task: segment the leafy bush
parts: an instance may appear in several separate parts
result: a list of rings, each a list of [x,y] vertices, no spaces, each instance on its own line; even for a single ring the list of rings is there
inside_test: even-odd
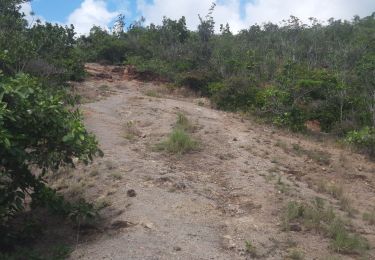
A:
[[[169,63],[159,59],[148,59],[146,60],[139,56],[132,56],[127,59],[125,63],[130,65],[134,65],[137,69],[137,72],[141,74],[140,76],[141,76],[143,80],[151,80],[155,78],[162,77],[163,77],[172,81],[174,80],[175,75],[172,68]],[[154,78],[152,78],[142,77],[143,74],[143,76],[147,76],[147,73]]]
[[[364,127],[364,128],[358,131],[352,131],[347,134],[346,141],[349,143],[354,145],[360,149],[365,151],[369,153],[371,156],[375,156],[375,128],[373,127]]]
[[[92,160],[94,155],[102,153],[97,147],[97,142],[93,135],[89,134],[85,129],[82,122],[80,113],[65,106],[63,93],[56,93],[43,86],[38,80],[22,73],[15,78],[0,77],[0,84],[0,202],[0,225],[6,225],[8,219],[22,209],[27,195],[35,196],[44,189],[43,177],[49,170],[58,168],[66,164],[74,165],[73,158],[77,158],[86,163]]]
[[[247,110],[251,110],[255,103],[257,92],[257,88],[256,84],[249,80],[245,78],[239,77],[233,77],[226,80],[221,84],[217,83],[209,85],[209,88],[212,94],[212,99],[218,108],[230,111],[241,110],[245,111]]]
[[[185,86],[193,90],[194,91],[198,92],[202,95],[206,96],[210,94],[209,88],[208,87],[209,83],[214,81],[217,79],[216,78],[215,74],[211,72],[204,69],[200,69],[202,70],[194,70],[186,72],[180,73],[179,73],[177,77],[177,81],[178,85]]]

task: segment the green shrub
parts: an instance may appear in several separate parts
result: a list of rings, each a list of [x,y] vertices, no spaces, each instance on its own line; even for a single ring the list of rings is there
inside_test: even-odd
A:
[[[365,127],[358,131],[352,131],[347,134],[346,139],[347,142],[357,147],[357,148],[366,152],[371,156],[375,156],[375,128],[373,127]]]
[[[75,111],[65,106],[63,96],[45,87],[34,78],[26,75],[20,75],[15,78],[0,78],[0,198],[0,226],[6,226],[10,217],[23,209],[26,194],[31,194],[33,199],[42,194],[45,189],[45,185],[43,181],[43,176],[53,169],[57,169],[63,165],[74,165],[73,158],[75,157],[86,163],[90,162],[94,155],[100,154],[95,137],[87,132],[83,125],[79,111]],[[34,175],[35,169],[39,169],[42,174]]]
[[[171,64],[163,60],[157,58],[145,59],[143,57],[139,56],[129,56],[127,59],[126,64],[133,65],[136,67],[137,71],[140,75],[142,80],[152,80],[158,77],[166,78],[167,79],[171,81],[175,80],[176,76],[174,69],[171,65]]]
[[[245,78],[239,77],[233,77],[226,80],[222,83],[217,83],[209,85],[209,88],[212,93],[211,99],[216,106],[221,109],[230,111],[234,111],[238,110],[247,111],[251,110],[254,106],[257,93],[257,84]]]

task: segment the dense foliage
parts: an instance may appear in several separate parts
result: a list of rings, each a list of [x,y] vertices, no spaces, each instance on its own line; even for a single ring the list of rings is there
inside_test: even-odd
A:
[[[179,20],[164,18],[162,24],[143,26],[143,19],[131,25],[125,30],[117,30],[114,34],[95,27],[88,36],[81,37],[80,42],[81,52],[88,51],[90,61],[102,61],[135,65],[139,71],[153,73],[178,84],[188,86],[211,98],[215,105],[220,109],[252,111],[278,125],[289,127],[294,130],[304,130],[307,121],[319,122],[322,131],[343,135],[366,127],[375,128],[375,13],[365,18],[354,17],[352,21],[330,20],[323,24],[312,17],[308,26],[294,16],[278,25],[270,23],[253,26],[236,34],[232,33],[228,25],[221,25],[219,34],[215,33],[214,27],[215,23],[212,17],[213,6],[206,17],[199,17],[201,22],[196,31],[188,31],[184,16]],[[360,130],[357,135],[364,133]]]
[[[19,10],[19,4],[25,1],[17,0],[0,1],[0,174],[0,249],[12,244],[12,235],[7,226],[10,218],[24,208],[26,198],[38,198],[39,203],[43,203],[42,197],[48,197],[45,193],[52,194],[44,182],[44,176],[64,165],[72,165],[75,158],[87,163],[92,160],[93,156],[100,153],[95,138],[84,129],[80,112],[72,107],[71,99],[67,94],[65,80],[78,79],[82,76],[83,66],[75,59],[74,34],[73,28],[66,28],[56,25],[36,23],[32,26],[27,24]]]

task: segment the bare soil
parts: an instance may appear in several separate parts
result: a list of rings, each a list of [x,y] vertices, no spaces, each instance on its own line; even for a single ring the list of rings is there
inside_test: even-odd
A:
[[[308,136],[298,135],[263,124],[247,116],[215,110],[211,108],[208,100],[194,96],[189,91],[175,90],[161,84],[136,81],[124,68],[87,64],[87,70],[90,76],[86,81],[77,85],[75,90],[83,96],[82,108],[87,128],[96,135],[105,156],[88,167],[78,167],[72,179],[62,178],[55,180],[54,186],[66,194],[79,195],[102,206],[103,227],[92,236],[82,234],[70,259],[251,259],[256,257],[263,259],[289,259],[293,250],[301,253],[305,259],[360,259],[359,255],[342,255],[332,252],[329,246],[330,241],[322,234],[301,227],[289,232],[282,231],[281,218],[285,205],[290,201],[310,201],[318,196],[332,205],[337,213],[350,220],[352,230],[367,238],[371,246],[375,246],[375,227],[362,219],[362,214],[375,208],[375,164],[365,157],[340,146],[331,138],[325,135]],[[155,150],[155,145],[165,139],[172,130],[178,113],[184,113],[196,129],[191,135],[200,142],[200,150],[183,155],[173,155]],[[341,208],[338,197],[323,188],[327,186],[341,187],[354,212],[351,217]],[[255,254],[246,251],[246,240],[254,247]],[[375,259],[375,249],[369,249],[367,259]]]

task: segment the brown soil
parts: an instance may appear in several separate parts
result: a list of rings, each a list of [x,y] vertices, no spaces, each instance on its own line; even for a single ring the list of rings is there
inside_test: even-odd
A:
[[[281,222],[282,209],[290,200],[310,201],[318,195],[333,206],[336,212],[349,219],[346,212],[340,209],[339,201],[322,188],[326,185],[341,187],[355,212],[350,219],[352,230],[366,237],[371,245],[375,245],[375,227],[362,219],[362,214],[371,210],[375,205],[375,164],[364,157],[339,146],[327,136],[310,137],[294,134],[259,123],[240,115],[210,109],[208,100],[183,94],[158,84],[132,81],[122,68],[88,64],[87,69],[91,76],[88,80],[76,86],[77,91],[83,95],[85,103],[82,107],[87,128],[96,135],[105,156],[88,167],[76,170],[73,189],[65,180],[56,181],[55,187],[68,194],[74,192],[104,206],[101,212],[106,226],[91,239],[83,234],[70,259],[252,259],[252,254],[246,251],[245,240],[254,246],[258,259],[287,259],[292,249],[300,251],[306,259],[360,259],[358,255],[341,255],[333,253],[329,247],[329,238],[300,226],[289,232],[282,231]],[[153,148],[170,133],[178,113],[184,113],[190,121],[197,126],[192,136],[200,142],[200,150],[180,156],[157,151]],[[369,259],[375,259],[375,252],[372,248],[368,254]]]

